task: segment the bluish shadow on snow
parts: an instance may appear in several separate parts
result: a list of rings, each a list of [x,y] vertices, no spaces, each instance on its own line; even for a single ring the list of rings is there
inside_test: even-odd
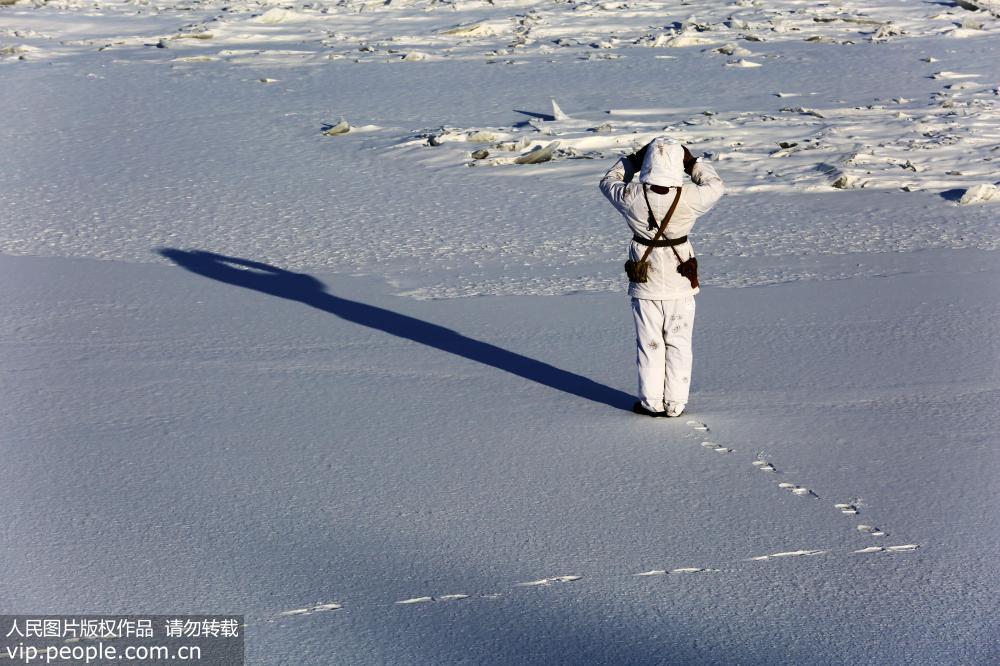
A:
[[[514,112],[528,116],[532,118],[537,119],[544,121],[555,121],[555,116],[551,114],[529,111],[514,109]],[[521,125],[526,125],[526,122],[522,122]]]
[[[955,188],[943,191],[940,194],[941,197],[948,201],[956,202],[959,201],[966,191],[966,189],[962,188]]]
[[[310,275],[292,272],[259,262],[202,251],[187,251],[163,247],[158,253],[194,273],[219,281],[302,303],[337,316],[347,321],[372,328],[502,370],[525,379],[592,401],[629,411],[633,399],[630,395],[582,376],[488,343],[473,339],[445,327],[375,306],[339,297],[327,292],[323,283]]]

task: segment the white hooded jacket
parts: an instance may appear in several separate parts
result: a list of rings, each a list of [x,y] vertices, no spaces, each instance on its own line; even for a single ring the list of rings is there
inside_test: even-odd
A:
[[[699,161],[692,167],[691,182],[683,182],[686,176],[683,170],[683,148],[678,144],[658,139],[650,145],[639,179],[649,184],[671,187],[682,185],[681,195],[676,209],[666,229],[665,238],[676,238],[688,235],[698,217],[709,211],[725,192],[723,182],[711,164]],[[659,226],[651,228],[648,221],[648,209],[643,193],[643,182],[625,182],[626,175],[632,172],[631,163],[623,156],[608,170],[600,182],[600,190],[624,217],[632,233],[652,240]],[[699,290],[691,287],[689,280],[677,272],[678,261],[670,247],[653,247],[649,256],[650,266],[649,278],[646,283],[629,283],[628,295],[634,298],[660,300],[677,299],[697,294]],[[676,194],[675,190],[659,195],[648,188],[648,199],[658,224],[665,216]],[[629,249],[629,258],[638,261],[647,247],[632,240]],[[674,247],[684,261],[695,254],[691,242]]]

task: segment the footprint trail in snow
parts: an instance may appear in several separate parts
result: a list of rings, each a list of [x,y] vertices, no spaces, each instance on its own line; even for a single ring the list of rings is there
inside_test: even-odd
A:
[[[430,605],[472,599],[497,599],[505,596],[504,591],[471,595],[462,593],[418,596],[392,602],[390,606],[405,607]],[[670,569],[653,569],[631,574],[629,578],[650,579],[713,573],[737,573],[738,568],[725,569],[720,566],[712,567],[681,567]],[[801,549],[780,551],[750,557],[742,562],[773,562],[821,556],[836,556],[838,552],[833,549]],[[557,585],[582,581],[583,575],[559,575],[512,584],[511,590],[520,588],[547,589]],[[902,544],[893,546],[872,546],[839,553],[853,555],[900,554],[915,552],[920,544]],[[344,607],[342,603],[336,602],[304,607],[281,612],[279,617],[298,617],[324,611],[340,610]],[[818,494],[809,488],[792,483],[783,481],[776,483],[778,487],[797,496],[819,498]],[[751,463],[753,469],[772,474],[780,474],[771,461],[765,458],[763,452],[757,452],[756,457]],[[859,497],[847,502],[834,503],[833,507],[843,515],[857,515],[862,502]],[[734,449],[713,441],[704,440],[699,443],[702,448],[724,454],[734,453]],[[886,531],[869,524],[858,524],[854,532],[875,536],[887,536]],[[710,432],[709,424],[696,420],[687,420],[687,424],[695,434]],[[729,563],[737,566],[739,561]]]

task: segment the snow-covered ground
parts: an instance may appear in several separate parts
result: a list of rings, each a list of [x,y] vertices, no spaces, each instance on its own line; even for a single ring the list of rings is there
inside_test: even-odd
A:
[[[247,615],[248,663],[259,664],[758,664],[984,664],[1000,660],[998,391],[1000,387],[1000,195],[1000,13],[991,2],[840,2],[288,2],[26,0],[0,8],[0,75],[6,108],[0,134],[0,522],[0,612],[227,612]],[[714,161],[730,192],[692,233],[702,266],[691,412],[680,419],[643,419],[628,412],[635,381],[631,324],[621,268],[627,233],[595,186],[615,157],[659,134],[671,134]],[[519,165],[518,158],[548,148],[551,160]]]

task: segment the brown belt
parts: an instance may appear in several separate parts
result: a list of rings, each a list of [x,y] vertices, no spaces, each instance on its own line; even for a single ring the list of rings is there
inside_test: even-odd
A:
[[[668,239],[653,240],[642,237],[637,234],[633,236],[633,240],[638,243],[646,246],[659,247],[668,247],[681,245],[687,242],[688,238],[686,235],[678,238]]]

